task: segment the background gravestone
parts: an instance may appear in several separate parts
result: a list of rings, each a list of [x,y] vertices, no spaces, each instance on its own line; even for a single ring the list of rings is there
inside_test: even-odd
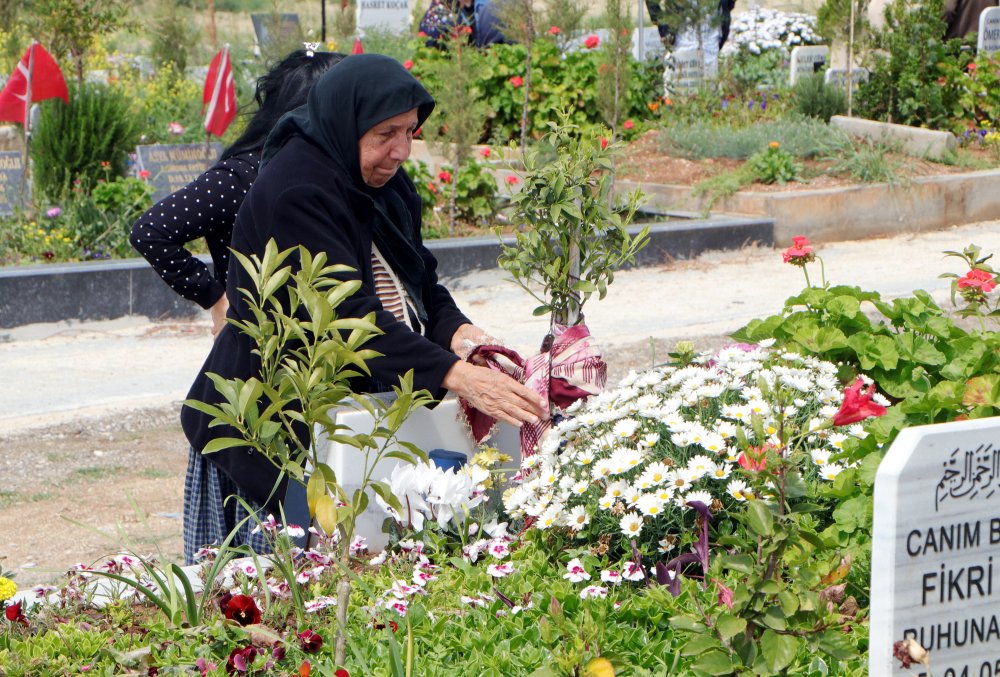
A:
[[[824,82],[828,85],[836,86],[846,91],[848,79],[848,73],[847,69],[839,69],[829,68],[824,75]],[[852,89],[856,91],[859,85],[863,82],[868,82],[870,73],[868,69],[861,67],[851,68],[850,75],[853,85]]]
[[[672,71],[669,67],[665,73],[665,81],[668,91],[685,92],[697,91],[702,85],[706,76],[706,72],[704,58],[698,49],[677,49],[672,54]]]
[[[802,46],[793,48],[790,57],[790,85],[795,85],[799,78],[820,72],[829,60],[829,47],[824,45],[815,45],[813,46]]]
[[[153,201],[156,202],[190,183],[218,160],[223,148],[221,143],[215,142],[209,144],[181,144],[169,145],[161,144],[137,146],[137,169],[151,172],[149,180],[154,189]]]
[[[265,52],[276,51],[282,56],[287,53],[302,46],[302,32],[298,15],[293,13],[269,14],[252,14],[251,19],[253,23],[257,44],[257,50]]]
[[[399,33],[407,32],[411,27],[411,16],[409,0],[357,0],[356,15],[356,23],[359,30],[378,30]]]
[[[975,677],[1000,674],[1000,417],[907,428],[900,433],[877,470],[874,493],[869,674],[875,677],[930,674],[919,663],[904,671],[892,656],[893,643],[910,637],[928,650],[934,676]]]
[[[1,151],[0,156],[0,215],[11,215],[28,201],[24,198],[30,197],[30,185],[25,181],[24,189],[26,196],[21,193],[24,170],[22,154],[18,151]]]
[[[1000,51],[1000,7],[989,7],[980,13],[977,47],[979,53],[984,54],[991,55]]]

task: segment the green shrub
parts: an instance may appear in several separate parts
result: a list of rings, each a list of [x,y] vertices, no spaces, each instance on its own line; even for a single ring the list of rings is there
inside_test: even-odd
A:
[[[834,140],[843,137],[843,133],[813,118],[790,116],[740,128],[721,126],[710,121],[695,121],[668,126],[659,136],[660,146],[666,151],[693,159],[716,157],[743,159],[748,158],[772,141],[778,141],[783,149],[797,158],[809,158],[821,153]]]
[[[896,146],[845,137],[825,151],[825,159],[832,161],[831,173],[847,174],[863,183],[886,183],[894,185],[900,185],[906,180],[902,173],[903,162],[891,154],[900,150]]]
[[[818,119],[828,123],[832,115],[840,115],[847,112],[847,93],[838,87],[826,84],[821,75],[813,75],[800,79],[793,88],[793,95],[796,111],[803,116]]]
[[[747,166],[756,181],[767,184],[778,183],[782,184],[796,179],[799,173],[799,169],[790,153],[781,148],[780,143],[772,140],[767,146],[750,157],[747,162]]]
[[[31,151],[36,199],[56,202],[67,195],[76,181],[87,191],[100,179],[124,174],[128,153],[133,151],[139,136],[139,123],[131,108],[130,100],[118,88],[90,83],[71,87],[68,106],[57,99],[42,103],[40,119],[32,141]]]

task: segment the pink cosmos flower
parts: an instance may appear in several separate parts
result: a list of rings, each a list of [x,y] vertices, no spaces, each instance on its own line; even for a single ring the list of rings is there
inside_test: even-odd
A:
[[[600,41],[599,36],[592,34],[587,36],[584,40],[583,45],[588,49],[594,49],[599,45]]]

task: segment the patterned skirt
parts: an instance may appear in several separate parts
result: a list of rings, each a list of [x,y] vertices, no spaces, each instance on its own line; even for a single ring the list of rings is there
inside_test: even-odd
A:
[[[219,546],[225,539],[249,514],[241,503],[232,497],[237,496],[256,508],[254,502],[249,499],[226,474],[209,461],[201,452],[191,447],[185,481],[184,500],[184,523],[183,528],[185,564],[195,564],[195,553],[201,548],[207,546]],[[262,529],[251,534],[258,521],[252,518],[242,524],[231,542],[231,546],[248,545],[258,554],[270,553],[270,545]],[[262,521],[265,517],[257,507],[257,515]]]

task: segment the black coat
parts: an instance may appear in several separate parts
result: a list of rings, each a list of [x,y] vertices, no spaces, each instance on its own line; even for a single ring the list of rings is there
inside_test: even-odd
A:
[[[339,316],[362,317],[374,311],[377,325],[385,332],[363,345],[384,355],[367,362],[375,381],[392,384],[409,369],[414,370],[414,389],[426,389],[440,399],[444,375],[459,358],[450,351],[450,340],[460,325],[471,322],[458,309],[449,292],[438,283],[434,256],[420,243],[419,252],[426,268],[421,290],[428,317],[423,336],[413,331],[384,309],[375,294],[371,265],[372,231],[375,209],[371,198],[355,188],[343,169],[318,147],[303,137],[294,137],[263,169],[238,212],[231,247],[235,252],[262,257],[267,240],[274,238],[280,251],[302,244],[313,253],[326,252],[329,264],[342,263],[358,271],[347,276],[362,280],[362,288],[338,307]],[[250,338],[228,324],[222,331],[187,397],[204,402],[217,403],[221,400],[206,372],[216,373],[228,379],[258,377],[260,365]],[[264,505],[278,477],[278,471],[265,457],[246,447],[236,447],[206,455],[260,505]],[[185,406],[180,417],[186,435],[194,449],[201,449],[213,438],[237,436],[229,426],[209,427],[210,417]],[[253,318],[238,288],[253,289],[253,285],[235,256],[231,258],[228,280],[229,317],[244,321]],[[420,200],[410,179],[400,170],[388,185],[404,198],[416,228],[420,226]],[[371,382],[356,383],[356,392],[366,392]],[[285,493],[282,486],[275,495],[279,498]],[[266,507],[277,508],[273,498]]]

